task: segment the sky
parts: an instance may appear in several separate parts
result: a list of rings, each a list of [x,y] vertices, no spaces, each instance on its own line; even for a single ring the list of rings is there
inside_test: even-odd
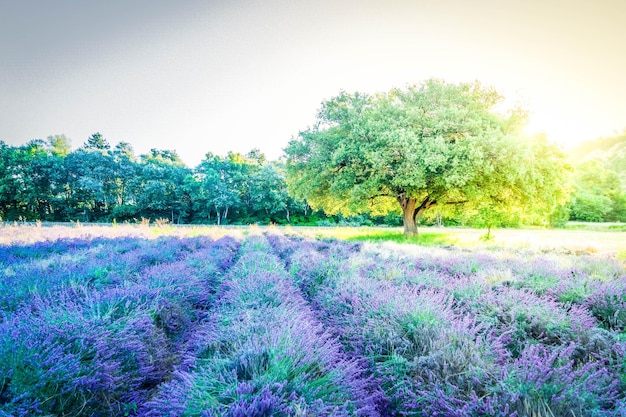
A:
[[[384,1],[320,0],[190,0],[186,1],[146,0],[1,0],[0,5],[0,140],[15,147],[31,140],[65,133],[75,149],[98,131],[113,145],[121,141],[129,142],[139,156],[152,148],[176,150],[187,166],[195,167],[208,151],[223,156],[229,151],[245,153],[257,147],[271,159],[278,159],[290,139],[313,124],[321,103],[342,91],[374,93],[421,82],[432,77],[455,83],[477,81],[496,88],[511,105],[522,105],[530,114],[528,132],[545,132],[549,139],[566,147],[587,140],[622,132],[626,123],[626,0],[388,0]]]

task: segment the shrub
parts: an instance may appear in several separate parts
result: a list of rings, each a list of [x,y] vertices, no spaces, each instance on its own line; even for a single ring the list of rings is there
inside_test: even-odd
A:
[[[476,301],[473,307],[478,321],[497,327],[503,333],[507,333],[510,337],[509,348],[516,356],[528,341],[539,341],[545,343],[558,345],[574,340],[595,326],[595,321],[584,308],[562,304],[547,296],[541,297],[527,290],[514,288],[500,287],[486,293]]]
[[[585,304],[593,314],[602,324],[605,328],[620,331],[626,330],[626,275],[621,278],[601,284],[596,291],[586,299]]]
[[[134,300],[121,298],[120,294],[94,295],[78,302],[69,294],[55,302],[42,299],[34,300],[28,309],[18,312],[4,321],[0,333],[0,357],[4,358],[0,374],[7,375],[5,398],[8,410],[19,415],[29,415],[34,413],[72,415],[83,413],[94,415],[120,414],[127,404],[145,401],[146,391],[162,380],[172,366],[165,336],[155,325],[147,312],[130,304],[143,302],[136,298]]]
[[[523,349],[519,358],[507,366],[501,385],[501,397],[497,400],[501,404],[506,404],[511,412],[515,411],[519,415],[574,415],[579,416],[610,415],[601,411],[613,408],[620,395],[620,381],[614,365],[606,358],[598,357],[581,364],[574,359],[577,347],[575,342],[561,346],[550,347],[543,345],[529,344]]]

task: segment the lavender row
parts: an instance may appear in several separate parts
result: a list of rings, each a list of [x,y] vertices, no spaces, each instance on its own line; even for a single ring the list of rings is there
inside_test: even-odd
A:
[[[105,243],[109,240],[99,237],[91,239],[87,238],[61,238],[54,240],[43,241],[31,244],[22,244],[16,245],[0,246],[0,263],[6,265],[10,265],[18,263],[23,260],[30,261],[34,259],[40,259],[59,254],[69,254]]]
[[[0,310],[11,311],[34,294],[51,295],[69,286],[86,285],[96,288],[112,287],[131,277],[140,275],[141,271],[151,266],[175,261],[200,248],[203,244],[203,239],[160,238],[153,240],[143,240],[135,238],[124,238],[107,241],[96,240],[93,246],[80,250],[15,264],[6,265],[0,274]]]
[[[160,392],[143,411],[146,415],[161,416],[252,416],[324,415],[329,416],[358,415],[376,415],[376,394],[369,391],[369,381],[363,379],[360,364],[345,358],[338,343],[316,321],[298,289],[292,285],[283,264],[271,253],[271,249],[263,237],[250,237],[244,242],[239,261],[223,283],[220,298],[211,319],[196,333],[194,353],[197,359],[189,369],[179,371],[172,380],[161,387]]]
[[[206,239],[164,240],[148,247],[140,256],[158,260],[162,263],[137,269],[131,274],[121,275],[109,285],[95,286],[85,281],[45,294],[35,294],[14,311],[5,313],[0,324],[0,415],[17,416],[38,415],[91,415],[96,416],[133,415],[172,374],[177,367],[189,360],[185,355],[187,341],[199,323],[205,319],[212,306],[216,287],[236,256],[239,243],[232,239],[225,238],[215,242]],[[115,257],[103,256],[97,259],[101,267],[116,269]],[[120,263],[128,266],[131,262],[126,260]]]
[[[341,341],[346,351],[369,364],[369,371],[386,395],[386,407],[379,412],[394,415],[489,415],[493,416],[542,414],[611,415],[625,411],[624,397],[626,366],[623,343],[618,333],[601,328],[594,317],[594,296],[606,300],[598,290],[576,304],[561,302],[548,291],[533,291],[530,286],[513,284],[529,282],[529,270],[551,277],[567,268],[540,269],[541,260],[534,261],[530,268],[493,256],[471,259],[471,255],[440,252],[433,255],[404,256],[396,258],[377,252],[358,253],[353,246],[336,242],[323,247],[272,236],[272,243],[287,259],[293,279],[308,296],[317,316]],[[613,265],[608,276],[578,275],[584,279],[614,288],[614,293],[624,294]],[[490,272],[503,272],[512,282],[490,281]],[[558,279],[574,279],[570,273]]]
[[[513,253],[507,252],[481,253],[446,250],[424,249],[409,256],[391,256],[388,251],[369,252],[359,260],[362,272],[373,279],[382,278],[395,282],[413,286],[433,288],[448,288],[451,282],[466,282],[472,285],[461,285],[461,290],[454,288],[455,292],[464,291],[483,292],[490,289],[513,288],[532,293],[539,297],[556,301],[564,305],[582,306],[598,320],[601,327],[611,330],[623,331],[626,327],[626,273],[623,262],[607,257],[538,255],[530,253]]]

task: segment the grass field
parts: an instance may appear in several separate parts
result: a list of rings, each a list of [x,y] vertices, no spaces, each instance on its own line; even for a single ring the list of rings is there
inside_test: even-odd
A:
[[[530,230],[516,229],[503,229],[492,231],[492,239],[484,240],[485,230],[462,228],[431,228],[423,228],[419,236],[406,238],[400,229],[393,230],[375,229],[338,230],[334,235],[339,238],[358,241],[393,241],[399,243],[411,243],[428,246],[452,246],[481,249],[524,249],[547,252],[590,254],[617,255],[626,252],[626,232],[607,229],[601,230],[585,230],[541,229]],[[334,236],[330,231],[329,236]]]
[[[626,416],[626,232],[588,230],[496,230],[492,240],[481,239],[484,230],[423,228],[417,238],[405,239],[397,229],[241,227],[55,226],[4,225],[0,227],[0,416],[110,416],[403,416]]]

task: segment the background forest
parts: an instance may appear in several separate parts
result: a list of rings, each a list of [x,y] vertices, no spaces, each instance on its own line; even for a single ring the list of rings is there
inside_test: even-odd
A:
[[[152,149],[149,153],[137,156],[129,143],[121,142],[114,147],[99,133],[95,133],[78,149],[73,150],[69,139],[62,135],[33,140],[22,146],[10,146],[0,140],[0,217],[5,221],[23,220],[101,222],[116,222],[167,219],[172,223],[239,224],[373,224],[402,225],[400,209],[385,216],[360,215],[352,217],[328,216],[321,210],[312,210],[306,201],[292,198],[287,191],[285,163],[278,161],[268,161],[260,151],[255,149],[244,155],[230,152],[225,157],[208,153],[196,168],[187,167],[174,150]],[[558,226],[568,220],[594,222],[626,222],[626,130],[618,135],[586,142],[567,151],[572,168],[570,200],[554,213],[547,213],[542,222]],[[433,210],[422,222],[482,226],[485,217]],[[513,226],[538,222],[538,218],[528,219],[517,216],[500,216],[497,226]]]

